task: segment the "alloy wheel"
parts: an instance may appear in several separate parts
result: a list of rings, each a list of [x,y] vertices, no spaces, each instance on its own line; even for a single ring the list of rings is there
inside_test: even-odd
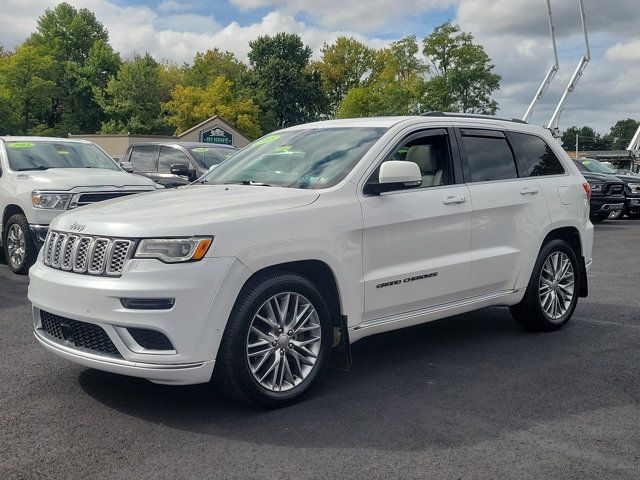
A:
[[[299,386],[313,369],[320,353],[321,341],[321,324],[316,310],[312,303],[300,293],[284,292],[272,296],[258,309],[251,322],[246,341],[246,356],[251,373],[260,386],[272,392],[283,392]]]
[[[539,298],[541,306],[544,312],[550,319],[555,320],[559,319],[569,310],[574,296],[575,282],[575,278],[573,266],[568,256],[564,253],[560,251],[554,251],[547,258],[544,263],[540,274],[539,283]]]
[[[9,229],[6,239],[7,243],[8,260],[11,264],[13,268],[17,269],[21,267],[26,257],[26,242],[23,230],[18,224],[13,224]]]

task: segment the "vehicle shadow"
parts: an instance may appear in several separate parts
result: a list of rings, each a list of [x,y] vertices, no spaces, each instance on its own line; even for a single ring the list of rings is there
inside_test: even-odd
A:
[[[159,386],[144,381],[91,370],[84,370],[79,377],[80,386],[97,401],[122,413],[182,430],[258,444],[270,444],[312,448],[369,447],[401,451],[411,451],[473,444],[518,430],[527,429],[541,421],[560,419],[620,402],[619,372],[604,368],[588,369],[596,354],[603,365],[616,365],[621,362],[604,358],[610,355],[626,355],[637,350],[633,345],[640,337],[640,330],[631,338],[627,352],[624,344],[619,351],[602,344],[602,326],[576,320],[561,331],[547,334],[528,333],[517,327],[505,308],[490,308],[481,311],[368,338],[353,345],[354,367],[350,372],[328,370],[319,385],[305,401],[286,409],[266,410],[247,407],[228,399],[213,385],[182,387]]]

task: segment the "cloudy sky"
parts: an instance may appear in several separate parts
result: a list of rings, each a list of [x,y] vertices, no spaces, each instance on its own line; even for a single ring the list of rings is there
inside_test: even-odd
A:
[[[394,40],[414,33],[421,39],[440,23],[451,20],[472,33],[486,48],[503,78],[502,87],[497,95],[501,115],[521,117],[538,85],[552,62],[545,0],[207,0],[67,0],[72,4],[92,10],[109,31],[112,45],[125,57],[148,51],[157,58],[180,62],[191,60],[196,51],[216,47],[232,51],[245,60],[249,41],[259,35],[284,31],[298,33],[317,54],[323,43],[332,41],[337,35],[351,35],[377,48]],[[588,124],[605,133],[618,118],[640,118],[640,8],[637,0],[585,0],[593,57],[578,87],[567,103],[560,127]],[[583,52],[577,0],[552,0],[556,24],[560,57],[560,71],[542,103],[535,112],[533,123],[545,124]],[[4,0],[0,20],[0,45],[10,48],[21,42],[35,27],[37,18],[45,9],[59,3],[54,0]]]

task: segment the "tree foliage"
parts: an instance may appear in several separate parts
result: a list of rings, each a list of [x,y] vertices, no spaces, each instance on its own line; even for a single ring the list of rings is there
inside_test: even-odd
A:
[[[629,118],[620,120],[610,129],[608,136],[611,144],[611,148],[615,150],[622,150],[627,148],[635,133],[640,125],[640,121]]]
[[[197,52],[194,58],[193,64],[185,69],[184,80],[184,85],[195,86],[205,88],[221,75],[232,82],[236,82],[239,78],[246,70],[246,66],[236,58],[234,54],[228,51],[222,51],[217,48],[203,52]]]
[[[172,129],[165,120],[160,102],[169,100],[170,94],[166,84],[162,81],[161,72],[162,67],[148,54],[141,56],[137,55],[133,59],[122,64],[116,76],[109,80],[104,91],[95,91],[99,103],[110,120],[102,123],[101,133],[160,134],[170,134]]]
[[[565,150],[574,151],[576,148],[576,134],[578,137],[578,145],[579,151],[588,151],[607,150],[611,149],[611,143],[607,135],[601,135],[595,131],[592,127],[588,126],[579,127],[573,126],[564,131],[561,138],[563,147]]]
[[[176,135],[183,132],[212,116],[217,115],[251,138],[257,138],[261,133],[259,119],[259,109],[252,99],[246,99],[238,98],[233,91],[233,83],[223,76],[219,76],[210,84],[206,87],[177,85],[171,93],[171,100],[162,105],[169,115],[167,119],[168,123],[176,128]]]

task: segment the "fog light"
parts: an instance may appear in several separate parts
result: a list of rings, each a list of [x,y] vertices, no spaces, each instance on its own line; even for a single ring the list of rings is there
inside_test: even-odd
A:
[[[120,301],[123,307],[128,309],[147,310],[167,310],[172,308],[175,303],[175,299],[171,298],[148,299],[142,298],[121,298]]]

